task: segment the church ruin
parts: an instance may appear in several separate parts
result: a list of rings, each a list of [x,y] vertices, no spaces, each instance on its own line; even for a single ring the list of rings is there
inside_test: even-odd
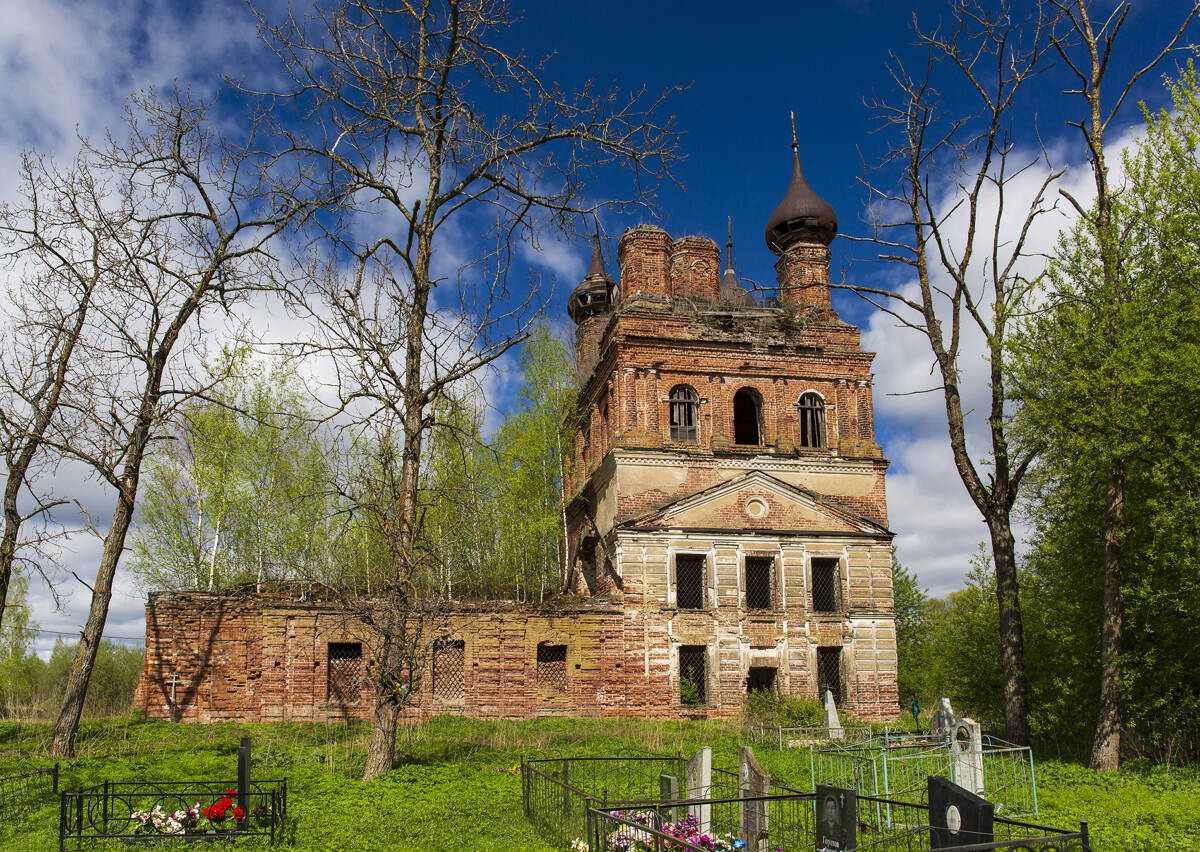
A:
[[[748,690],[765,689],[809,697],[832,691],[839,706],[866,720],[898,717],[896,643],[884,479],[887,464],[873,435],[871,353],[861,350],[858,328],[841,321],[831,304],[829,244],[837,233],[836,213],[807,184],[794,142],[792,184],[766,225],[766,247],[777,256],[778,298],[761,304],[738,280],[728,243],[723,269],[719,245],[703,236],[673,239],[659,227],[641,225],[623,233],[617,252],[618,282],[607,275],[598,238],[587,275],[570,296],[580,387],[575,471],[566,486],[570,593],[542,606],[474,601],[456,606],[440,632],[407,715],[454,713],[480,717],[527,717],[539,714],[716,718],[737,715]],[[135,700],[150,716],[200,720],[311,720],[370,716],[369,646],[330,602],[253,595],[237,598],[194,592],[159,592],[148,601],[146,665]]]

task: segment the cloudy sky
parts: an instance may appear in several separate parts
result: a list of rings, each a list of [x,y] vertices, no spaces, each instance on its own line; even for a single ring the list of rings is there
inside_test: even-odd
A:
[[[890,51],[912,61],[911,10],[930,26],[944,13],[940,1],[848,0],[826,4],[731,4],[608,0],[604,3],[513,2],[525,15],[506,39],[532,55],[553,54],[547,76],[569,87],[591,80],[627,90],[687,85],[669,104],[684,135],[685,160],[675,169],[683,187],[662,186],[656,202],[661,214],[602,219],[611,272],[616,237],[629,225],[652,220],[676,236],[698,233],[724,242],[727,215],[733,217],[734,257],[741,275],[763,283],[773,282],[772,261],[762,238],[765,221],[786,190],[790,169],[788,113],[795,112],[800,151],[811,185],[836,207],[844,236],[866,236],[866,196],[860,182],[888,143],[864,101],[892,94],[885,66]],[[66,160],[77,150],[77,134],[96,136],[118,126],[124,97],[140,88],[185,85],[202,97],[220,94],[223,78],[258,80],[275,73],[244,3],[228,0],[195,3],[164,0],[0,0],[0,53],[3,71],[0,106],[0,198],[11,198],[19,152],[32,147]],[[940,394],[911,394],[931,386],[931,358],[922,337],[845,293],[834,296],[842,317],[863,327],[864,345],[875,352],[877,434],[892,465],[887,488],[899,555],[934,595],[956,589],[986,531],[952,467]],[[1058,69],[1045,76],[1018,118],[1017,139],[1027,147],[1039,133],[1056,165],[1068,168],[1063,184],[1085,199],[1089,180],[1078,132],[1065,125],[1079,107],[1061,95],[1064,81]],[[1135,5],[1115,68],[1117,75],[1147,58],[1149,46],[1163,41],[1181,3],[1153,0]],[[549,312],[565,324],[565,296],[586,269],[587,246],[551,244],[529,258],[556,290]],[[865,283],[908,286],[905,270],[874,262],[870,248],[840,237],[833,243],[834,273]],[[64,605],[56,611],[47,593],[34,584],[35,619],[47,631],[77,632],[89,600],[81,584],[64,574]],[[118,580],[106,634],[136,639],[143,634],[144,593],[123,573]],[[1160,74],[1151,74],[1137,89],[1111,134],[1116,144],[1139,124],[1138,99],[1157,109],[1165,104]],[[94,576],[100,542],[81,535],[63,561],[85,581]],[[979,412],[987,394],[977,355],[965,356],[968,407]],[[111,512],[111,494],[82,480],[73,487],[104,518]],[[1034,236],[1038,248],[1050,249],[1063,219],[1047,219]],[[1042,165],[1024,174],[1019,188],[1027,193],[1040,181]],[[230,98],[221,120],[236,123],[241,117]],[[258,4],[270,17],[279,14],[281,2]],[[959,108],[954,91],[947,91],[946,109]],[[940,191],[951,204],[955,189],[949,184]],[[601,184],[592,190],[598,198],[611,193]],[[56,634],[46,632],[40,647],[47,648]]]

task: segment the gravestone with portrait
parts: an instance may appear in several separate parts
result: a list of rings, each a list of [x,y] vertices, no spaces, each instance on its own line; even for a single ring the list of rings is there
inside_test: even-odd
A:
[[[931,849],[948,849],[975,844],[993,843],[994,804],[940,776],[929,776],[928,781],[928,791]]]
[[[817,784],[815,802],[817,811],[815,847],[817,852],[841,852],[857,848],[856,831],[857,827],[856,790],[827,785]]]

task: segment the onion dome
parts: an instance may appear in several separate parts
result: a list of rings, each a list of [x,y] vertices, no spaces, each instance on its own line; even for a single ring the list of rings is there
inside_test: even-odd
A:
[[[836,234],[838,225],[836,215],[831,205],[815,193],[806,181],[799,157],[793,116],[793,172],[790,186],[784,198],[769,218],[765,230],[765,238],[769,249],[776,254],[781,254],[788,246],[797,241],[817,241],[828,245]]]
[[[612,310],[616,285],[606,272],[603,261],[598,230],[593,237],[593,256],[588,270],[583,280],[572,291],[568,300],[568,312],[572,320],[578,324],[586,317]]]
[[[744,307],[752,307],[757,305],[753,296],[742,287],[732,264],[732,241],[731,216],[728,223],[729,228],[726,246],[726,256],[725,269],[720,282],[719,297],[720,302],[730,303]]]

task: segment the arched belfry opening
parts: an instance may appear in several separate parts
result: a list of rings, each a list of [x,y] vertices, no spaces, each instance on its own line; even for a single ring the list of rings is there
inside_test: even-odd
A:
[[[734,443],[739,445],[758,446],[762,444],[761,416],[761,396],[752,388],[742,388],[735,393],[733,400],[734,434]]]

